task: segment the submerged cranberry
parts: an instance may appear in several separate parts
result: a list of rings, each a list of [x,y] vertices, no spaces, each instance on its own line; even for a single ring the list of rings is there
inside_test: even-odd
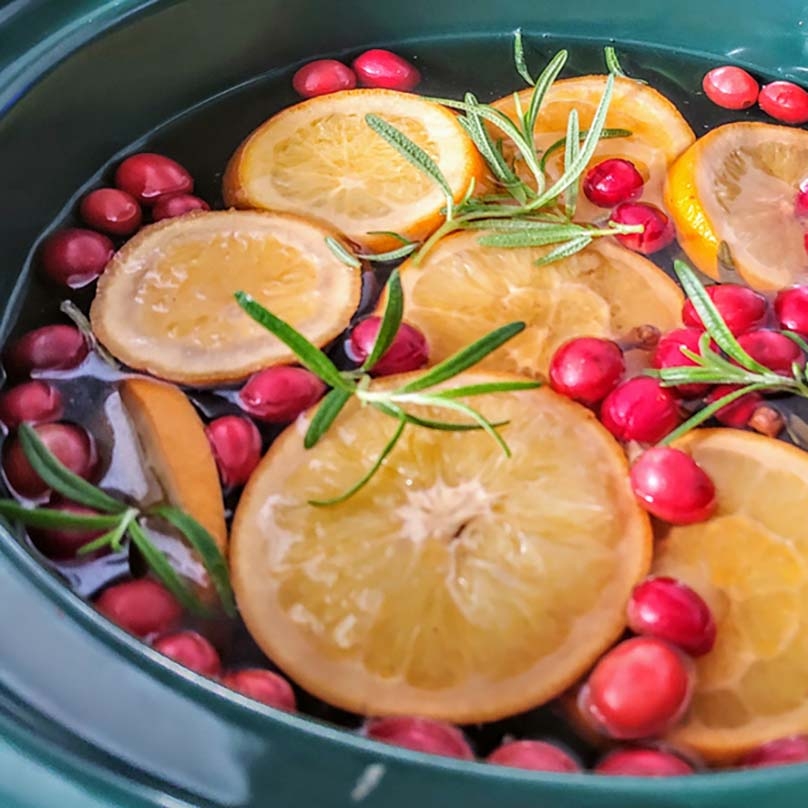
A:
[[[171,194],[192,193],[194,185],[193,178],[184,167],[172,159],[160,154],[142,152],[131,156],[122,161],[116,170],[114,179],[116,187],[127,192],[143,204],[150,205],[155,203],[159,198]]]
[[[130,194],[125,191],[115,188],[99,188],[89,193],[82,201],[80,207],[80,214],[85,223],[91,227],[109,234],[121,236],[127,236],[133,233],[140,227],[142,220],[142,210],[137,200]]]
[[[622,351],[616,343],[609,340],[591,337],[578,337],[565,342],[556,351],[551,361],[549,372],[549,381],[553,390],[590,406],[597,404],[617,385],[625,370],[625,365]]]
[[[765,298],[760,294],[747,287],[734,284],[717,284],[706,287],[707,294],[724,320],[729,330],[736,336],[761,325],[767,316],[767,303]],[[689,299],[683,305],[682,318],[685,325],[704,330],[702,319]]]
[[[152,218],[155,222],[184,215],[191,212],[198,211],[210,211],[210,206],[205,200],[191,194],[177,194],[158,198],[152,209]]]
[[[586,172],[583,183],[583,191],[588,200],[599,207],[611,208],[623,202],[634,200],[642,194],[644,179],[633,163],[627,160],[619,158],[610,158],[595,165]]]
[[[760,108],[770,116],[781,122],[796,125],[808,123],[808,91],[790,81],[776,81],[762,87],[758,101]]]
[[[353,70],[341,62],[331,59],[322,59],[310,62],[298,69],[293,77],[292,84],[295,91],[303,98],[310,98],[355,88],[357,84],[357,78]]]
[[[738,337],[738,342],[745,351],[754,359],[762,365],[780,375],[791,376],[794,363],[802,365],[805,361],[804,354],[797,344],[782,333],[775,331],[761,329],[743,334]]]
[[[689,775],[694,773],[693,767],[677,755],[657,749],[649,748],[627,748],[617,750],[606,756],[594,769],[595,773],[610,776],[654,777],[663,777]]]
[[[529,770],[553,772],[572,773],[582,771],[579,763],[568,753],[556,745],[540,741],[528,740],[506,743],[498,748],[487,758],[487,762],[494,764]]]
[[[379,376],[408,372],[424,367],[428,360],[428,348],[425,336],[416,328],[406,323],[401,323],[391,345],[374,366],[370,369],[373,374]],[[348,347],[351,358],[360,363],[364,362],[371,353],[377,337],[381,323],[381,317],[369,317],[356,325],[351,332]]]
[[[785,765],[808,762],[808,736],[802,735],[777,739],[764,744],[746,753],[740,760],[738,765],[744,767],[764,767]]]
[[[61,394],[53,385],[42,381],[28,381],[0,392],[0,420],[10,430],[16,429],[23,421],[36,424],[59,420],[63,413],[63,402]]]
[[[754,105],[757,101],[760,89],[758,82],[745,70],[736,66],[727,65],[712,69],[704,77],[702,84],[705,94],[712,102],[721,107],[732,110],[739,110],[746,109]]]
[[[648,579],[634,589],[627,610],[629,628],[636,634],[651,636],[670,642],[692,656],[701,656],[712,650],[716,637],[716,626],[711,610],[704,600],[692,589],[680,581],[666,577],[654,577]]]
[[[226,673],[221,680],[225,686],[255,700],[274,708],[290,712],[296,712],[296,700],[294,692],[288,681],[281,676],[269,670],[257,669],[247,669]]]
[[[45,423],[34,427],[39,438],[54,456],[71,471],[85,479],[92,479],[97,469],[98,461],[95,442],[91,435],[80,426],[66,423]],[[21,496],[31,499],[40,499],[48,493],[49,488],[34,470],[26,457],[18,438],[14,436],[8,441],[4,450],[3,467],[10,486]]]
[[[284,366],[278,366],[265,369],[253,375],[239,392],[239,397],[242,407],[255,418],[270,423],[284,423],[292,421],[321,398],[325,392],[326,386],[318,377],[304,368]]]
[[[677,449],[662,446],[649,449],[641,455],[633,465],[630,472],[631,485],[635,495],[646,510],[658,518],[671,524],[684,525],[705,521],[712,515],[716,506],[716,494],[713,482],[688,454]]]
[[[668,644],[651,637],[639,637],[624,641],[610,651],[598,662],[580,696],[583,711],[590,713],[605,734],[615,739],[632,740],[660,735],[676,723],[686,710],[691,697],[691,683],[690,672],[681,654]]]
[[[183,631],[175,633],[164,635],[153,642],[153,646],[156,650],[188,668],[204,676],[216,677],[221,671],[221,660],[216,650],[208,640],[196,632],[192,631]]]
[[[89,530],[84,528],[37,529],[29,528],[29,534],[34,545],[47,557],[54,560],[66,560],[74,558],[80,548],[98,538],[105,533],[106,529]],[[72,514],[84,516],[97,516],[102,514],[89,508],[70,502],[65,502],[47,506],[52,509]],[[108,550],[95,552],[96,556]]]
[[[19,377],[26,376],[36,371],[63,370],[75,367],[84,360],[88,352],[86,339],[76,327],[68,325],[48,325],[26,333],[8,346],[4,355],[5,366],[9,375]]]
[[[797,332],[804,336],[808,336],[808,286],[795,286],[780,291],[777,295],[774,302],[774,309],[779,326],[784,329]]]
[[[145,637],[170,631],[176,626],[182,616],[182,608],[174,596],[161,584],[151,579],[143,578],[112,585],[103,591],[95,603],[97,609],[115,624],[140,637]]]
[[[367,736],[375,740],[421,752],[469,760],[473,759],[474,755],[464,735],[457,727],[435,720],[413,717],[391,717],[368,720],[365,729]]]
[[[421,77],[417,68],[403,57],[384,49],[372,49],[365,52],[355,59],[353,63],[353,68],[361,84],[366,87],[381,88],[402,91],[411,91],[420,83]]]
[[[676,399],[669,389],[662,386],[658,380],[644,376],[638,376],[621,383],[606,397],[601,407],[600,415],[602,423],[619,441],[637,441],[645,443],[656,443],[678,426],[681,420]]]
[[[99,278],[114,253],[114,245],[108,237],[92,230],[77,228],[67,228],[55,232],[46,239],[41,248],[40,257],[42,268],[49,278],[59,284],[74,289],[82,287]]]
[[[703,332],[694,328],[683,328],[673,330],[660,339],[651,360],[652,367],[659,369],[688,366],[695,366],[698,364],[682,352],[683,347],[695,354],[700,354],[700,342]],[[711,385],[694,383],[674,386],[668,389],[680,396],[687,398],[696,398],[704,395],[709,389]]]
[[[758,406],[763,402],[763,397],[758,391],[753,391],[724,406],[715,413],[715,418],[723,425],[735,428],[745,428]],[[714,389],[705,399],[706,403],[710,404],[739,389],[736,385],[722,385]]]
[[[623,245],[637,252],[648,255],[656,252],[666,247],[672,243],[675,237],[674,228],[667,215],[657,207],[649,203],[637,202],[626,202],[621,204],[612,212],[611,221],[619,224],[630,225],[643,225],[644,229],[641,233],[623,234],[615,236]]]
[[[215,458],[223,486],[232,487],[245,484],[260,460],[262,447],[261,435],[254,423],[249,418],[233,415],[227,415],[216,419],[206,426],[205,431]]]

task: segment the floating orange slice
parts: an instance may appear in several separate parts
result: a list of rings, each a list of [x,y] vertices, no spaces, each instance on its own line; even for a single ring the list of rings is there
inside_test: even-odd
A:
[[[665,332],[679,325],[683,296],[677,285],[651,262],[611,241],[600,238],[582,252],[542,267],[533,266],[535,260],[546,253],[548,248],[524,248],[510,249],[485,247],[478,244],[479,233],[467,232],[444,238],[419,264],[410,259],[400,267],[405,303],[405,320],[425,332],[430,348],[430,362],[438,362],[495,328],[514,321],[525,321],[525,331],[486,359],[481,367],[544,377],[553,354],[560,344],[575,336],[624,337],[635,327],[651,323]]]
[[[626,129],[632,133],[630,137],[600,140],[590,165],[612,158],[621,158],[632,161],[646,181],[641,199],[660,206],[667,167],[696,139],[693,131],[673,103],[650,86],[633,80],[617,77],[605,124],[605,128]],[[550,88],[541,107],[534,131],[535,144],[541,152],[566,135],[568,117],[573,108],[578,112],[581,130],[589,129],[606,86],[606,76],[591,75],[556,81]],[[589,221],[604,217],[608,212],[593,205],[581,194],[578,201],[577,218]],[[547,160],[547,168],[551,181],[563,174],[564,152],[562,148]],[[498,100],[493,105],[511,118],[516,119],[516,109],[513,94]],[[528,110],[532,89],[528,88],[518,94],[523,109]],[[519,173],[526,177],[523,166]],[[496,130],[498,138],[503,135]]]
[[[411,94],[379,89],[364,89],[319,96],[286,109],[269,119],[246,139],[229,163],[223,185],[225,201],[232,206],[282,210],[315,216],[331,223],[353,241],[377,252],[401,247],[401,241],[380,231],[392,231],[414,240],[423,240],[441,224],[446,200],[443,190],[368,126],[365,115],[374,114],[395,127],[428,153],[444,174],[457,202],[464,196],[472,182],[482,178],[485,165],[469,137],[449,110]]]
[[[239,608],[249,630],[262,649],[303,687],[326,701],[361,714],[415,714],[463,723],[494,720],[546,702],[574,682],[623,631],[627,598],[650,561],[649,522],[631,494],[623,451],[588,410],[544,388],[476,397],[472,403],[491,419],[509,421],[501,430],[514,455],[509,460],[486,434],[409,428],[371,482],[343,504],[316,508],[307,501],[337,496],[368,470],[397,426],[394,419],[352,401],[320,443],[306,452],[302,440],[311,412],[281,434],[250,479],[237,510],[232,532],[231,567]],[[467,373],[454,380],[452,386],[504,379],[502,375]],[[445,419],[445,411],[420,408],[418,415]]]
[[[198,213],[169,220],[144,228],[115,255],[100,279],[91,310],[92,329],[107,349],[125,364],[167,380],[196,385],[239,380],[264,367],[296,361],[289,349],[243,312],[234,300],[234,293],[242,289],[321,347],[345,329],[358,304],[361,284],[360,271],[346,266],[331,252],[325,240],[336,233],[316,223],[287,214],[230,211]]]
[[[747,750],[774,738],[808,732],[808,521],[805,514],[808,501],[808,453],[783,442],[744,431],[725,429],[692,431],[676,445],[691,454],[712,478],[718,493],[718,511],[707,523],[670,528],[658,544],[653,572],[682,579],[709,602],[717,622],[717,644],[711,653],[697,660],[697,676],[693,704],[687,720],[670,737],[674,743],[692,748],[710,762],[730,763]]]
[[[799,185],[808,175],[808,131],[765,123],[737,122],[716,128],[698,140],[671,166],[665,190],[665,201],[676,225],[680,243],[690,259],[701,271],[714,278],[719,278],[719,250],[721,242],[726,242],[735,268],[749,285],[759,290],[773,290],[786,287],[808,271],[808,252],[805,247],[806,230],[793,211]]]

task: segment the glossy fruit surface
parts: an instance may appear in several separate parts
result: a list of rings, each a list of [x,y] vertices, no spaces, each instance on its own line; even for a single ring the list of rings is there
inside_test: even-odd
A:
[[[779,326],[784,329],[797,332],[804,336],[808,336],[808,286],[794,286],[778,292],[774,302],[774,310]]]
[[[40,258],[42,269],[49,278],[60,285],[75,289],[83,287],[97,279],[103,272],[115,251],[112,241],[106,236],[95,231],[81,228],[65,228],[54,233],[47,237],[40,250]]]
[[[721,315],[730,331],[737,336],[761,325],[766,318],[768,306],[766,298],[748,287],[735,284],[715,284],[706,287],[707,294]],[[688,326],[704,330],[701,318],[691,301],[687,300],[682,311],[682,320]]]
[[[594,769],[595,773],[610,776],[655,777],[663,777],[678,776],[694,774],[693,767],[677,755],[657,749],[647,748],[628,748],[614,751],[605,757]]]
[[[58,324],[44,326],[24,334],[8,345],[4,352],[3,359],[4,365],[10,376],[21,377],[36,372],[52,370],[66,370],[77,366],[84,360],[88,352],[87,340],[75,326]]]
[[[527,740],[504,743],[488,756],[487,762],[494,764],[529,770],[540,771],[573,773],[581,771],[581,766],[570,754],[558,746],[553,744],[540,741]]]
[[[174,194],[158,198],[152,209],[152,220],[156,222],[164,219],[178,217],[196,211],[205,211],[210,210],[210,206],[205,200],[191,194]]]
[[[149,578],[142,578],[115,584],[105,589],[95,602],[96,608],[109,619],[122,628],[140,637],[145,637],[170,631],[177,625],[182,614],[182,608],[173,595],[161,584]]]
[[[173,159],[160,154],[145,152],[132,155],[121,162],[115,173],[115,185],[120,189],[127,192],[144,205],[152,205],[161,197],[174,194],[191,193],[194,187],[193,178],[185,168]]]
[[[791,339],[777,331],[762,329],[746,332],[738,337],[738,342],[745,351],[754,359],[762,365],[780,375],[791,376],[794,364],[803,365],[805,361],[805,356],[799,346]]]
[[[292,84],[295,91],[303,98],[310,98],[355,88],[357,84],[357,77],[353,70],[343,63],[333,59],[320,59],[308,63],[297,70],[293,77]]]
[[[0,421],[10,430],[16,429],[23,421],[36,424],[59,420],[62,416],[64,408],[62,396],[58,389],[49,383],[41,381],[29,381],[4,390],[0,392]]]
[[[624,202],[616,207],[610,217],[614,223],[629,225],[642,225],[644,229],[641,233],[616,235],[616,239],[626,247],[642,254],[649,255],[659,251],[670,245],[675,237],[675,231],[669,218],[661,209],[649,203],[637,202]]]
[[[390,51],[382,49],[372,49],[365,52],[355,59],[352,66],[361,84],[366,87],[382,88],[400,91],[412,91],[420,82],[421,78],[420,73],[414,65],[402,57]]]
[[[700,356],[701,350],[700,342],[703,332],[695,328],[680,328],[667,333],[660,340],[653,354],[651,361],[652,367],[659,369],[678,367],[695,367],[698,363],[685,354],[682,348]],[[684,398],[697,398],[704,395],[711,387],[707,384],[701,384],[695,383],[666,388]],[[711,348],[716,349],[714,343]]]
[[[245,669],[226,673],[220,679],[224,685],[268,706],[293,713],[296,709],[296,700],[294,692],[288,681],[278,674],[268,670],[260,669]]]
[[[83,528],[77,528],[41,529],[29,528],[28,532],[34,545],[47,557],[54,560],[63,560],[74,559],[79,549],[86,544],[101,536],[106,530],[90,530]],[[49,508],[72,514],[86,516],[96,516],[100,514],[92,509],[70,502],[49,504]],[[96,557],[108,551],[104,550],[93,553],[90,557]]]
[[[244,485],[260,460],[262,448],[262,441],[260,433],[254,423],[248,418],[232,415],[226,415],[213,420],[204,428],[211,445],[223,487],[230,487]]]
[[[712,69],[704,77],[702,85],[705,93],[710,100],[717,105],[726,109],[737,110],[746,109],[754,105],[758,99],[760,87],[757,81],[745,70],[737,66],[727,65]]]
[[[656,443],[674,429],[681,421],[677,402],[670,390],[662,386],[658,380],[643,376],[638,376],[621,383],[603,401],[600,412],[601,421],[612,434],[621,441],[637,441],[645,443]]]
[[[381,376],[412,371],[423,367],[428,361],[429,351],[426,339],[422,332],[408,323],[403,322],[388,349],[370,370],[374,375]],[[358,362],[362,363],[369,356],[376,341],[381,322],[380,317],[368,317],[353,328],[350,335],[349,349],[352,356]]]
[[[463,733],[456,727],[443,722],[414,717],[391,717],[369,720],[364,729],[367,737],[386,743],[399,746],[416,751],[468,760],[474,759],[474,755]]]
[[[755,768],[785,765],[808,762],[808,736],[802,735],[777,739],[769,742],[746,753],[738,762],[738,766]]]
[[[154,641],[152,645],[154,649],[192,670],[204,676],[217,676],[221,671],[221,662],[218,652],[206,638],[194,631],[182,631],[175,633],[163,635]]]
[[[260,371],[251,377],[239,392],[239,400],[243,408],[256,419],[271,423],[284,423],[292,421],[321,398],[325,392],[326,386],[318,377],[304,368],[285,366],[277,366]]]
[[[762,110],[777,120],[786,124],[799,125],[808,122],[808,91],[798,85],[788,81],[776,81],[764,86],[761,90],[758,101]]]
[[[587,405],[596,405],[617,385],[625,370],[625,364],[622,351],[614,341],[589,337],[578,337],[566,342],[556,351],[550,364],[549,373],[550,385],[555,391]]]
[[[125,191],[114,188],[100,188],[90,192],[82,201],[80,205],[80,214],[85,223],[90,227],[112,235],[121,236],[129,236],[138,229],[142,221],[142,211],[139,203],[133,196]]]
[[[715,414],[715,418],[723,425],[739,429],[745,428],[756,409],[763,401],[763,397],[758,391],[753,391],[718,410]],[[739,389],[736,385],[722,385],[713,389],[705,399],[706,404],[710,404]]]
[[[609,158],[591,167],[587,172],[584,178],[582,188],[585,195],[595,205],[605,208],[611,208],[623,202],[631,201],[641,196],[644,184],[644,179],[633,163],[621,158]]]

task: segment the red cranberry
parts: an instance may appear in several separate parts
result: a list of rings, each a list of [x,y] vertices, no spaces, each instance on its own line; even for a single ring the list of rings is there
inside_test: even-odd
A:
[[[777,739],[764,744],[746,753],[739,761],[739,766],[756,768],[808,762],[808,736],[803,735]]]
[[[758,101],[760,108],[770,116],[783,123],[798,125],[808,123],[808,91],[790,81],[776,81],[762,87]]]
[[[161,584],[151,579],[143,578],[113,585],[104,590],[95,602],[96,608],[110,620],[122,628],[140,637],[145,637],[170,631],[177,625],[182,615],[182,608],[174,596]]]
[[[143,204],[152,205],[161,197],[173,194],[192,193],[194,185],[193,178],[185,168],[177,162],[163,155],[144,152],[127,157],[117,168],[114,179],[116,187],[127,192]]]
[[[635,495],[646,510],[656,517],[672,524],[683,525],[704,521],[712,515],[716,506],[716,494],[713,482],[687,453],[668,447],[656,447],[645,451],[632,466],[630,474],[631,485]]]
[[[635,251],[646,255],[654,253],[666,247],[672,243],[675,237],[674,228],[667,215],[661,210],[652,204],[640,202],[623,202],[612,212],[611,221],[618,224],[631,225],[643,225],[644,229],[641,233],[622,234],[615,236],[623,245]]]
[[[549,381],[553,390],[590,406],[597,404],[616,386],[625,371],[625,365],[621,349],[614,341],[590,337],[579,337],[567,341],[557,349],[552,359],[549,370]]]
[[[80,215],[87,225],[100,231],[114,235],[125,236],[131,235],[140,227],[142,220],[142,211],[138,201],[130,194],[117,188],[100,188],[89,193],[82,201],[80,207]]]
[[[628,748],[614,751],[605,757],[594,769],[596,773],[609,776],[661,777],[689,775],[694,773],[693,767],[677,755],[660,750],[647,748]]]
[[[192,631],[183,631],[164,635],[153,642],[154,649],[190,669],[202,675],[213,677],[218,676],[221,671],[221,660],[216,650],[208,640],[196,632]]]
[[[649,377],[639,376],[623,382],[612,391],[602,403],[600,415],[602,423],[615,437],[624,442],[632,440],[647,443],[656,443],[679,425],[681,420],[675,396],[657,380]]]
[[[357,84],[357,79],[353,70],[341,62],[331,59],[322,59],[310,62],[300,68],[293,76],[292,84],[295,91],[303,98],[310,98],[355,88]]]
[[[452,725],[429,719],[413,717],[391,717],[368,720],[365,729],[367,736],[375,740],[421,752],[469,760],[473,759],[474,755],[462,732]]]
[[[581,768],[577,761],[561,748],[549,743],[531,740],[524,740],[504,744],[494,751],[487,759],[488,763],[529,770],[568,773],[580,772]]]
[[[678,721],[688,707],[691,694],[690,672],[681,654],[666,643],[651,637],[639,637],[624,641],[610,651],[598,662],[580,696],[582,708],[596,720],[605,734],[616,739],[631,740],[660,735]]]
[[[210,206],[205,200],[191,194],[175,194],[177,195],[166,196],[158,198],[152,209],[152,218],[155,222],[167,219],[181,216],[194,211],[210,211]]]
[[[284,423],[292,421],[321,398],[327,387],[317,376],[304,368],[284,366],[277,366],[265,369],[253,375],[239,392],[239,397],[243,408],[255,418],[269,423]]]
[[[85,286],[98,278],[115,252],[113,242],[106,236],[94,231],[80,228],[68,228],[55,232],[46,239],[41,248],[40,257],[43,270],[56,283],[75,289]]]
[[[758,82],[746,71],[736,66],[722,66],[709,71],[704,77],[702,86],[706,95],[712,102],[721,107],[732,110],[741,110],[753,106],[757,101],[760,89]]]
[[[636,199],[642,194],[644,179],[633,163],[627,160],[619,158],[610,158],[595,165],[588,170],[583,180],[583,190],[586,197],[595,205],[606,208],[611,208],[621,203]]]
[[[758,391],[753,391],[724,406],[715,413],[715,418],[722,424],[729,427],[738,428],[745,428],[758,406],[763,402],[763,397]],[[737,390],[739,386],[729,385],[722,385],[714,389],[706,398],[706,403],[710,404]]]
[[[802,351],[796,343],[781,333],[776,331],[760,329],[743,334],[738,337],[738,341],[742,348],[756,361],[778,374],[788,376],[792,376],[792,367],[794,363],[804,364],[805,358]]]
[[[706,287],[707,294],[724,320],[729,330],[736,336],[759,326],[764,322],[767,312],[767,302],[763,296],[747,287],[734,284],[719,284]],[[690,300],[686,300],[682,312],[682,318],[685,325],[704,330],[701,318]]]
[[[59,420],[63,413],[63,403],[61,394],[57,388],[47,382],[39,381],[29,381],[3,391],[0,395],[0,420],[11,430],[15,429],[24,421],[35,424]]]
[[[353,63],[353,68],[362,85],[367,87],[382,88],[401,91],[412,91],[420,82],[421,78],[420,73],[414,65],[400,56],[387,50],[379,49],[373,49],[365,52],[355,59]]]
[[[774,302],[774,308],[779,326],[783,329],[797,332],[804,336],[808,336],[808,286],[795,286],[780,291],[777,295]]]
[[[48,325],[26,333],[8,346],[4,355],[6,369],[10,375],[18,377],[26,376],[36,371],[63,370],[75,367],[84,360],[88,352],[87,341],[76,327],[68,325]]]
[[[215,458],[222,483],[226,488],[245,484],[261,458],[262,442],[260,432],[251,420],[241,416],[227,415],[216,419],[206,426],[205,430]]]
[[[81,426],[65,423],[48,423],[34,426],[39,438],[56,458],[71,471],[86,479],[92,479],[97,469],[98,459],[94,438]],[[23,450],[18,437],[13,437],[8,442],[4,452],[3,467],[10,486],[21,496],[31,499],[40,499],[48,493],[48,487],[31,466]]]
[[[81,528],[35,529],[30,527],[28,531],[34,545],[47,557],[54,560],[65,560],[74,558],[80,548],[98,538],[107,531],[103,529],[91,530]],[[49,508],[72,514],[84,516],[100,516],[99,512],[71,502],[64,502],[49,506]],[[96,556],[106,553],[108,549],[96,552]]]
[[[651,361],[652,367],[659,369],[688,366],[697,366],[696,362],[688,357],[682,352],[682,347],[696,354],[700,354],[700,340],[703,332],[694,328],[683,328],[673,330],[660,339]],[[687,398],[697,398],[702,396],[710,389],[710,385],[693,383],[675,386],[668,389],[680,396]]]
[[[406,323],[402,323],[389,348],[370,370],[374,375],[381,376],[407,372],[423,367],[428,362],[428,348],[425,336],[416,328]],[[348,347],[349,355],[361,364],[371,353],[379,331],[381,321],[380,317],[369,317],[356,325],[351,332]]]
[[[682,582],[666,577],[654,577],[647,580],[635,588],[628,605],[628,626],[636,634],[656,637],[674,644],[692,656],[701,656],[712,650],[716,637],[716,625],[710,608],[696,592]]]
[[[247,669],[224,674],[221,681],[227,687],[255,700],[274,708],[290,712],[296,712],[296,700],[294,692],[288,681],[281,676],[269,670],[257,669]]]
[[[795,215],[799,218],[804,219],[808,219],[808,178],[801,183],[796,196],[794,208]]]

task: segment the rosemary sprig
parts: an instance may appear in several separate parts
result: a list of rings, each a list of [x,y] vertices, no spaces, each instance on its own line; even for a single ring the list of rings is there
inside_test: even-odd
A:
[[[155,574],[188,610],[198,614],[206,614],[209,610],[198,598],[186,580],[174,569],[166,555],[153,544],[142,524],[147,517],[159,517],[174,525],[197,553],[218,593],[225,612],[232,615],[235,609],[226,561],[213,538],[202,525],[185,512],[171,506],[161,505],[143,510],[118,500],[69,470],[52,454],[29,424],[24,423],[19,427],[18,436],[25,455],[32,467],[53,490],[67,499],[99,511],[98,515],[73,514],[49,508],[26,508],[12,499],[0,499],[0,516],[30,527],[51,529],[106,530],[101,536],[80,548],[79,556],[107,547],[119,552],[126,537],[137,547]]]
[[[369,406],[398,421],[395,431],[369,470],[340,495],[326,500],[310,500],[312,506],[326,506],[342,503],[366,486],[382,466],[408,427],[453,431],[483,430],[498,444],[506,456],[510,456],[510,449],[498,430],[508,422],[493,422],[463,400],[477,396],[537,388],[538,382],[522,380],[469,384],[452,387],[441,386],[476,365],[523,330],[526,325],[518,321],[498,328],[419,375],[391,388],[372,386],[370,374],[373,367],[391,345],[402,322],[404,303],[398,271],[394,269],[387,283],[385,307],[376,341],[368,357],[358,370],[341,372],[322,351],[289,325],[278,318],[243,292],[236,293],[236,300],[245,312],[293,350],[301,364],[310,369],[332,388],[322,400],[310,421],[304,439],[304,448],[311,449],[322,439],[351,399],[355,398],[364,406]],[[464,416],[464,421],[436,420],[408,411],[413,407],[426,407]]]

